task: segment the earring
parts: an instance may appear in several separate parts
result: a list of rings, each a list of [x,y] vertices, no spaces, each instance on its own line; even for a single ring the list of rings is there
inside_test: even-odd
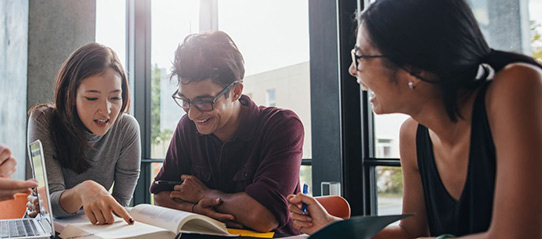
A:
[[[416,88],[416,84],[415,86],[414,84],[411,80],[410,82],[409,80],[408,85],[411,90],[414,90]]]

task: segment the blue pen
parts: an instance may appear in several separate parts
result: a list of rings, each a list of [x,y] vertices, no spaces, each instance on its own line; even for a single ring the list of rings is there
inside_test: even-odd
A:
[[[303,185],[303,189],[302,192],[303,194],[307,194],[308,192],[308,186],[305,182]],[[306,203],[302,203],[302,213],[305,214],[306,214],[307,205]]]

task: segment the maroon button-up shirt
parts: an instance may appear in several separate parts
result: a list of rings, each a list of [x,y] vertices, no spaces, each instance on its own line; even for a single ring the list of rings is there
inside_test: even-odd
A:
[[[181,118],[175,131],[162,167],[155,180],[166,180],[177,181],[183,173],[197,176],[207,187],[227,193],[245,192],[273,213],[279,224],[275,231],[279,233],[294,234],[299,234],[292,226],[288,215],[286,195],[299,192],[299,172],[301,163],[304,134],[303,126],[297,115],[293,111],[270,107],[257,106],[249,97],[244,95],[239,99],[242,104],[249,107],[248,113],[241,123],[240,127],[231,141],[223,143],[214,135],[202,135],[198,133],[194,123],[186,115]],[[173,187],[165,185],[158,185],[153,183],[149,190],[154,194],[164,191],[172,191]]]

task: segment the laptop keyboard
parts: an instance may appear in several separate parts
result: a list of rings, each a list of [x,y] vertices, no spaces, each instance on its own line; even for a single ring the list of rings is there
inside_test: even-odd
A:
[[[29,236],[34,236],[38,235],[38,229],[36,228],[35,223],[28,220],[11,220],[7,221],[0,221],[0,237],[3,238],[26,237]]]

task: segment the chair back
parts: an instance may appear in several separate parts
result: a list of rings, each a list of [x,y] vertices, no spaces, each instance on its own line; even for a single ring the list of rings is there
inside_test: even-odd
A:
[[[15,199],[0,201],[0,219],[7,219],[22,218],[26,211],[26,206],[28,201],[27,198],[28,194],[22,193],[18,193],[16,194],[15,195]]]
[[[326,209],[328,213],[334,216],[341,218],[346,219],[350,218],[351,212],[351,210],[349,204],[343,197],[339,196],[331,195],[333,196],[325,196],[315,197],[316,200]]]

